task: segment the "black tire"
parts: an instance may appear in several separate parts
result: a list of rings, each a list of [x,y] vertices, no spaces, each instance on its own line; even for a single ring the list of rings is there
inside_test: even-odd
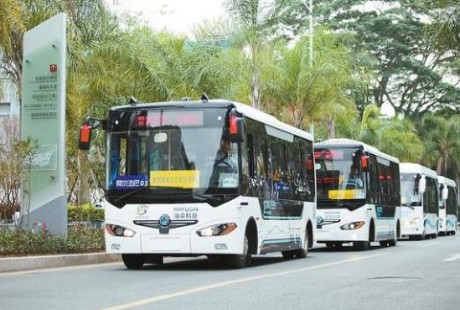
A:
[[[293,259],[295,256],[295,250],[291,250],[289,251],[283,251],[281,252],[284,259]]]
[[[122,254],[122,259],[125,265],[128,269],[141,269],[145,261],[145,259],[143,255],[139,254]]]
[[[387,247],[389,244],[389,242],[387,241],[379,241],[380,246],[383,247]]]
[[[388,241],[388,245],[392,247],[392,246],[396,246],[397,244],[397,239],[393,239]]]
[[[353,242],[353,246],[356,250],[363,251],[368,250],[370,246],[370,242],[368,241],[355,241],[357,242]]]
[[[147,264],[148,263],[159,265],[162,265],[163,263],[163,256],[161,255],[153,255],[147,260]]]
[[[249,252],[249,239],[246,231],[246,233],[244,239],[243,250],[243,254],[239,255],[228,255],[226,258],[227,263],[228,267],[232,268],[233,269],[239,269],[249,265],[251,261],[251,255]]]
[[[303,246],[302,248],[295,251],[295,257],[298,258],[306,258],[308,254],[309,242],[309,232],[307,227],[305,234]]]

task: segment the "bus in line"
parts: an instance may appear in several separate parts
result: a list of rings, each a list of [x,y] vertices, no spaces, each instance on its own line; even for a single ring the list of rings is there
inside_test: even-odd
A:
[[[347,139],[331,139],[315,143],[314,154],[316,164],[317,186],[317,243],[323,243],[328,247],[340,247],[344,244],[351,243],[357,250],[367,250],[372,242],[379,242],[381,246],[395,246],[400,235],[400,202],[399,163],[398,159],[380,151],[376,148],[359,141]]]
[[[446,177],[438,175],[438,180],[441,200],[439,210],[439,227],[438,231],[439,235],[455,235],[457,230],[458,216],[458,204],[457,187],[455,181]]]
[[[286,258],[304,258],[315,241],[316,193],[312,135],[282,122],[274,117],[241,103],[224,100],[210,100],[204,99],[196,101],[188,100],[172,102],[142,103],[111,107],[105,120],[87,119],[80,129],[80,150],[90,149],[92,130],[100,126],[106,133],[105,233],[106,249],[107,253],[120,253],[127,269],[138,269],[149,263],[162,263],[165,256],[207,256],[237,269],[251,263],[251,255],[279,252]]]
[[[400,167],[401,177],[402,229],[402,237],[408,237],[412,240],[420,240],[431,237],[436,239],[438,232],[439,196],[438,176],[435,171],[419,164],[413,163],[401,163]]]

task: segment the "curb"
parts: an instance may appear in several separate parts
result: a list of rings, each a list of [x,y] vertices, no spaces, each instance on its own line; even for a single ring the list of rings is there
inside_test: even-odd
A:
[[[0,258],[0,273],[5,272],[22,271],[35,269],[65,267],[70,266],[94,264],[98,264],[114,262],[120,262],[122,257],[118,254],[94,253],[89,253],[87,254],[76,254],[54,255],[35,256],[15,257]]]

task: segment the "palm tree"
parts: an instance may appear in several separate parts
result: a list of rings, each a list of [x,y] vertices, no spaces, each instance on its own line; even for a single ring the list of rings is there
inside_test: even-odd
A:
[[[426,165],[435,169],[439,175],[443,175],[458,180],[460,173],[460,138],[459,134],[460,130],[460,117],[456,115],[447,119],[443,117],[432,114],[428,114],[422,120],[419,130],[424,140],[426,151],[424,158]]]
[[[347,86],[351,84],[352,78],[348,61],[348,51],[337,42],[336,36],[324,30],[318,30],[315,39],[315,61],[312,68],[310,65],[307,38],[302,39],[292,48],[282,44],[280,48],[273,50],[272,59],[273,66],[266,66],[267,70],[263,70],[264,92],[264,101],[271,102],[274,108],[272,112],[287,110],[294,126],[301,128],[305,127],[306,121],[326,124],[328,138],[335,137],[335,118],[341,114],[355,114],[355,106],[346,93]]]
[[[364,110],[361,124],[361,128],[358,139],[376,147],[380,150],[397,158],[401,161],[418,162],[422,160],[424,152],[424,147],[412,122],[407,119],[400,119],[396,117],[386,119],[381,117],[380,108],[376,105],[368,105]]]
[[[251,78],[250,82],[251,88],[251,98],[252,106],[258,109],[261,108],[261,70],[263,63],[260,56],[268,41],[270,36],[273,37],[273,33],[270,33],[277,21],[276,19],[277,13],[281,8],[277,3],[281,1],[255,0],[227,0],[226,5],[230,14],[238,23],[241,30],[240,35],[241,41],[241,47],[247,49],[247,59],[251,74]]]
[[[445,49],[453,49],[459,51],[460,39],[458,35],[460,32],[460,5],[458,1],[452,0],[437,0],[430,3],[433,9],[437,9],[437,18],[433,24],[427,26],[428,32],[432,38],[435,47]]]
[[[23,25],[21,21],[22,9],[21,5],[19,0],[0,0],[0,50],[6,55],[10,54],[13,48],[13,41],[12,34],[15,29],[23,30]]]

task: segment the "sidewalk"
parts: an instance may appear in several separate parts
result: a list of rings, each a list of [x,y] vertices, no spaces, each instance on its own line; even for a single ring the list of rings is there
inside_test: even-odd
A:
[[[93,264],[97,264],[121,261],[121,256],[116,254],[96,253],[88,253],[86,254],[77,254],[55,255],[33,256],[0,258],[0,272],[6,272],[21,271],[45,268],[53,268],[71,266]]]

